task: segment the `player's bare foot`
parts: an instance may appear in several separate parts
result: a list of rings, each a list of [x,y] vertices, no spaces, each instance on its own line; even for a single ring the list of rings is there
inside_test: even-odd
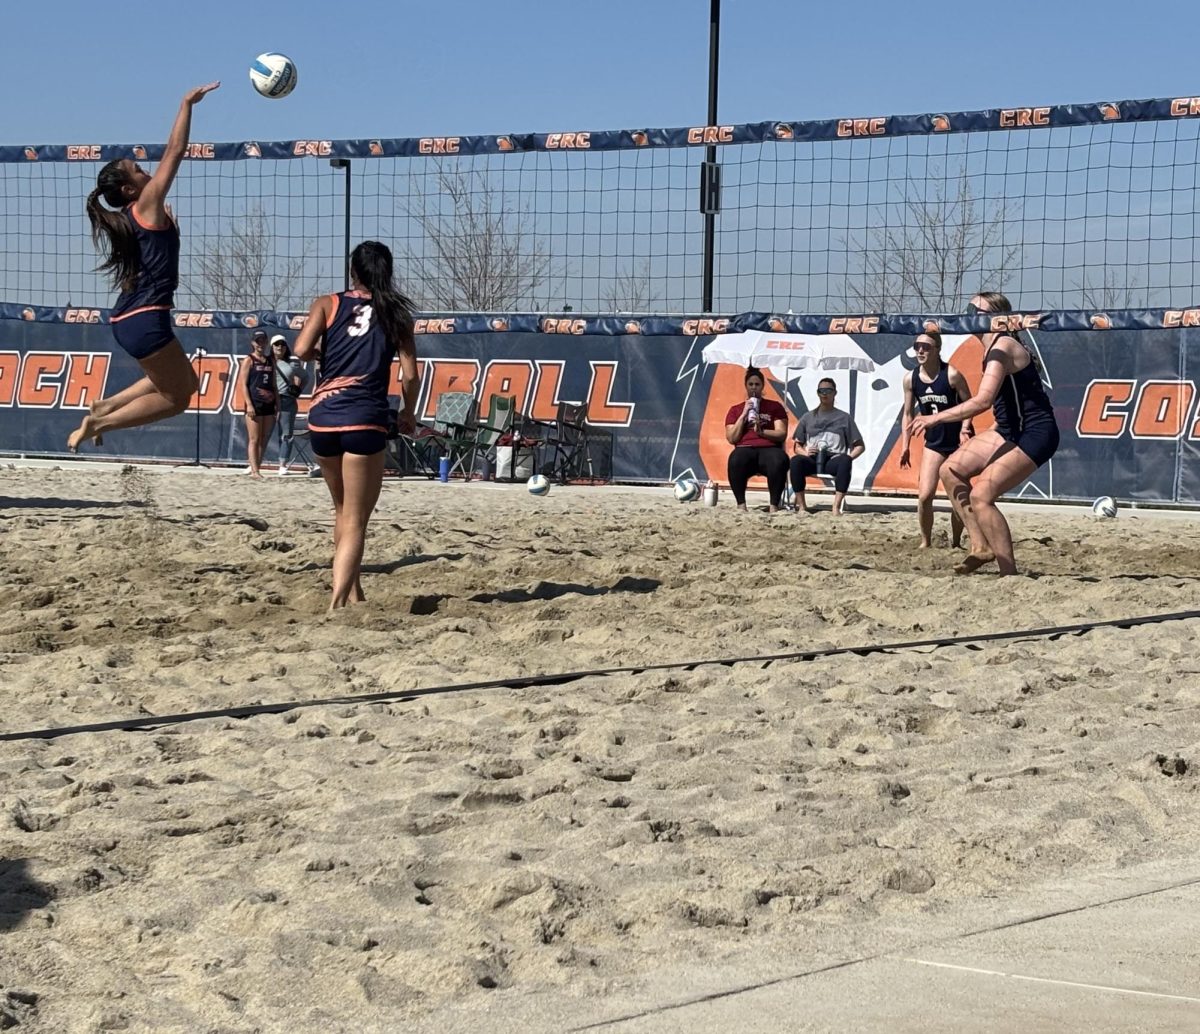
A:
[[[67,442],[68,450],[73,453],[77,453],[82,444],[87,440],[96,438],[93,418],[90,413],[85,416],[76,430],[69,435]]]
[[[923,540],[920,544],[918,548],[922,550],[931,549],[931,542],[927,540]]]
[[[970,574],[995,561],[995,555],[989,551],[982,553],[970,553],[958,564],[953,568],[956,574]]]

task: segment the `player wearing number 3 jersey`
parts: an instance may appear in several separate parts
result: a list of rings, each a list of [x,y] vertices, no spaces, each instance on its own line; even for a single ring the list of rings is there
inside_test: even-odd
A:
[[[401,430],[411,432],[415,427],[415,409],[418,386],[411,302],[398,291],[393,282],[393,259],[388,247],[370,240],[357,246],[351,256],[352,290],[315,299],[293,351],[301,361],[318,358],[317,383],[308,417],[311,445],[333,499],[335,515],[332,610],[365,599],[359,580],[366,527],[381,490],[389,416],[388,393],[393,357],[399,356],[405,409],[400,418]]]
[[[910,445],[914,408],[921,416],[929,416],[956,406],[971,395],[966,379],[957,369],[941,360],[941,334],[933,325],[914,339],[913,349],[918,365],[904,377],[904,407],[902,412],[900,467],[910,467]],[[939,476],[944,460],[974,435],[973,423],[969,418],[965,423],[957,422],[941,424],[926,433],[925,446],[918,477],[918,514],[922,549],[930,548],[933,523],[933,499],[939,483]],[[952,547],[959,548],[963,525],[956,512],[952,511]]]

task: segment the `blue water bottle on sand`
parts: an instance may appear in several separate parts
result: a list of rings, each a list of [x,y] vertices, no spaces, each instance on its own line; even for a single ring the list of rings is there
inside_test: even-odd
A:
[[[450,470],[450,460],[448,456],[441,456],[439,462],[439,480],[444,483],[448,483]]]

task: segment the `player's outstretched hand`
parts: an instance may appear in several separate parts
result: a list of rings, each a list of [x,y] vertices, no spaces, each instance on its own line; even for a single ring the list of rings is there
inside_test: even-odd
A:
[[[185,104],[194,105],[200,101],[208,93],[219,88],[221,82],[217,81],[201,86],[197,87],[189,91],[185,94],[183,99]]]

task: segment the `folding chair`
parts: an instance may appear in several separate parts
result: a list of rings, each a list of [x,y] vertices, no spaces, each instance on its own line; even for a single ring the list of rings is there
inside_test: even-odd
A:
[[[475,443],[473,453],[468,466],[468,470],[473,470],[477,459],[481,457],[495,464],[496,458],[496,451],[502,439],[506,437],[511,441],[513,437],[516,413],[516,397],[493,395],[491,399],[491,409],[486,422],[481,421],[475,425]]]
[[[524,480],[531,474],[543,469],[539,459],[544,447],[544,429],[553,427],[553,424],[515,413],[511,434],[502,436],[497,445],[495,468],[497,481],[514,482]]]
[[[562,402],[559,406],[557,419],[550,427],[550,433],[544,442],[545,448],[552,450],[550,458],[542,463],[542,471],[548,477],[562,484],[589,478],[588,461],[588,450],[587,407],[585,403]]]
[[[291,459],[291,463],[301,462],[305,464],[307,473],[312,477],[316,471],[319,475],[319,467],[314,456],[311,451],[311,435],[307,423],[307,415],[297,414],[297,423],[293,431]]]
[[[460,470],[466,480],[470,479],[472,463],[474,459],[476,443],[475,421],[476,399],[473,392],[443,392],[437,399],[434,418],[434,432],[441,455],[449,457],[451,474]]]
[[[438,476],[441,437],[431,428],[418,423],[412,435],[402,433],[399,429],[399,407],[389,409],[387,453],[387,468],[395,471],[399,476],[420,475],[432,479]]]

